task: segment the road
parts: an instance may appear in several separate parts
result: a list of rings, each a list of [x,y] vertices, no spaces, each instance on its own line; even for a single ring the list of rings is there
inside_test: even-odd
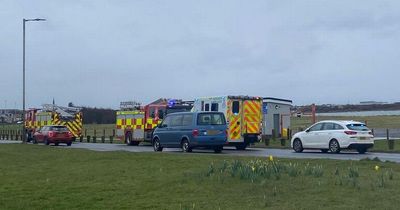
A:
[[[367,158],[372,159],[376,157],[383,161],[391,161],[395,162],[400,163],[400,154],[388,153],[382,153],[368,152],[365,154],[359,154],[356,152],[347,151],[343,151],[339,154],[323,153],[319,151],[307,150],[301,153],[296,153],[292,150],[284,149],[275,149],[253,148],[249,148],[244,151],[239,151],[233,148],[229,147],[225,147],[221,154],[215,154],[215,155],[243,156],[262,157],[267,157],[271,155],[275,157],[286,158],[315,159],[325,159],[348,160],[359,160]],[[58,146],[59,148],[72,149],[74,148],[85,149],[96,151],[116,151],[139,152],[153,152],[153,148],[150,146],[127,146],[123,144],[92,143],[80,143],[78,142],[69,147],[62,145]],[[196,154],[214,154],[211,150],[194,150],[193,153]],[[166,148],[163,152],[174,153],[179,153],[182,151],[179,149]],[[17,141],[0,140],[0,144],[13,143],[21,143]]]

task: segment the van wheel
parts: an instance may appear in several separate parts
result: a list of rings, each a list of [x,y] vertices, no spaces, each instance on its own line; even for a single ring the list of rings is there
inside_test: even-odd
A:
[[[332,139],[329,144],[329,150],[333,153],[340,153],[340,146],[337,140],[336,139]]]
[[[186,139],[185,138],[182,142],[181,147],[182,147],[182,151],[185,152],[192,152],[192,148],[191,148],[188,140]]]
[[[153,141],[153,148],[155,152],[158,152],[163,150],[163,146],[162,148],[158,138],[155,138]]]
[[[236,145],[236,149],[239,150],[245,150],[247,146],[247,144],[246,143],[242,143],[238,145]]]
[[[302,152],[304,149],[302,145],[302,143],[300,139],[295,139],[293,143],[293,150],[298,153]]]
[[[217,153],[221,153],[223,149],[223,146],[218,146],[214,148],[214,152]]]
[[[55,146],[59,146],[59,143],[57,142],[56,141]]]
[[[72,144],[72,142],[68,142],[67,145],[67,146],[71,146]]]
[[[127,145],[134,145],[132,141],[132,135],[129,131],[128,133],[126,133],[125,137],[125,141]]]

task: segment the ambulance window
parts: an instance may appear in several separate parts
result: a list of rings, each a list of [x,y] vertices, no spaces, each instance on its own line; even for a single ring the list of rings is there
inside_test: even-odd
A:
[[[211,111],[218,111],[218,103],[212,103],[211,106]]]
[[[232,113],[234,114],[238,114],[239,112],[239,101],[233,101],[232,106]]]
[[[209,108],[210,104],[206,103],[208,104],[205,104],[205,108],[204,111],[210,111],[210,106]]]

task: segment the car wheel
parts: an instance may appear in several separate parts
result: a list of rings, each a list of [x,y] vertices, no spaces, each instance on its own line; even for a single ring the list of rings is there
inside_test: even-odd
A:
[[[182,150],[184,152],[192,152],[192,149],[191,148],[188,140],[184,139],[181,144]]]
[[[302,152],[304,149],[302,145],[302,143],[300,139],[295,139],[293,143],[293,150],[298,153]]]
[[[364,154],[367,150],[368,149],[360,148],[358,149],[357,150],[359,154]]]
[[[340,153],[340,146],[337,140],[336,139],[332,139],[329,144],[329,150],[333,153]]]
[[[162,148],[158,138],[155,138],[153,141],[153,147],[154,151],[158,152],[163,150],[163,146]]]
[[[323,153],[326,153],[330,150],[328,149],[321,149],[322,154]]]
[[[218,146],[214,148],[214,152],[217,153],[221,153],[223,149],[223,146]]]
[[[59,146],[59,143],[57,142],[56,141],[55,146]]]
[[[242,143],[238,145],[236,145],[236,149],[239,150],[245,150],[247,146],[247,144],[246,143]]]
[[[47,138],[44,140],[44,144],[46,145],[49,145],[50,143]]]
[[[68,142],[67,145],[67,146],[71,146],[72,144],[72,142]]]

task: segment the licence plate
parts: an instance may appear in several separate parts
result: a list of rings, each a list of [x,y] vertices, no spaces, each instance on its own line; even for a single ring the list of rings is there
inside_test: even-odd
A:
[[[207,135],[215,135],[219,134],[219,131],[217,130],[207,130]]]
[[[368,140],[370,138],[368,137],[359,137],[359,140]]]

